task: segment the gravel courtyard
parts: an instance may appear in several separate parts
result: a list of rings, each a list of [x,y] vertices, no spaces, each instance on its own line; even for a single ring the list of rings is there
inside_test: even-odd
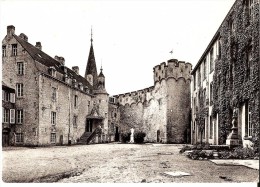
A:
[[[182,145],[161,144],[146,144],[142,145],[134,144],[122,144],[112,143],[110,144],[77,145],[75,146],[60,146],[41,148],[7,148],[2,151],[2,161],[3,165],[2,178],[4,182],[53,182],[66,183],[70,182],[77,183],[104,183],[135,182],[139,183],[143,182],[168,183],[172,182],[177,183],[201,182],[206,183],[212,182],[216,183],[223,182],[259,182],[259,171],[242,166],[227,166],[217,165],[207,160],[202,161],[189,159],[183,155],[178,153]],[[175,172],[177,171],[185,172],[190,174],[190,176],[174,177],[166,174],[163,172]]]

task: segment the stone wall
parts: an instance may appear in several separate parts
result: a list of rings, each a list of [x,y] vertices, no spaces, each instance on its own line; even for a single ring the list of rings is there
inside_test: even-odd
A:
[[[20,98],[16,97],[16,109],[23,109],[23,124],[15,124],[15,133],[23,133],[24,139],[24,144],[30,144],[37,145],[38,141],[37,128],[38,130],[38,119],[39,121],[38,114],[39,113],[38,106],[39,101],[38,98],[38,72],[33,59],[31,57],[17,41],[14,37],[5,37],[2,42],[2,45],[6,45],[6,57],[2,57],[2,81],[16,89],[16,83],[23,83],[24,87],[23,92],[23,97]],[[17,62],[24,62],[24,75],[18,75]],[[17,44],[17,56],[11,56],[12,47],[11,43],[12,44]],[[36,132],[32,131],[36,130]]]
[[[67,85],[45,74],[39,75],[39,102],[40,100],[39,107],[40,114],[39,129],[39,133],[40,137],[39,144],[42,145],[50,144],[50,137],[52,132],[56,134],[56,144],[68,144],[68,139],[70,136],[71,143],[74,144],[82,135],[85,132],[86,118],[93,106],[93,102],[91,96],[84,93],[78,90],[74,89]],[[54,126],[51,125],[51,111],[56,112],[56,125]],[[52,89],[53,87],[57,89],[57,97],[56,101],[52,100]],[[76,94],[78,98],[78,104],[75,108],[74,103],[74,98]],[[77,125],[73,125],[73,117],[77,115]],[[90,103],[90,106],[87,105]]]
[[[154,86],[141,90],[115,96],[119,104],[120,122],[121,132],[130,132],[130,128],[134,128],[136,132],[141,131],[146,133],[145,141],[149,142],[178,143],[183,143],[189,141],[190,123],[190,78],[191,64],[177,61],[178,60],[169,60],[167,65],[162,63],[154,68],[154,75],[155,81]]]
[[[178,78],[177,80],[174,78],[169,78],[167,81],[168,100],[167,111],[167,136],[168,142],[175,143],[185,143],[189,142],[190,130],[190,112],[191,108],[190,103],[190,80],[187,80],[183,78]]]

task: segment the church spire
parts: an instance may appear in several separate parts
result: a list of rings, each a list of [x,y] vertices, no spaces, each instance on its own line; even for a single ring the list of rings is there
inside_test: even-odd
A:
[[[93,38],[92,27],[91,29],[91,44],[88,58],[85,74],[85,79],[87,79],[89,83],[93,85],[95,87],[97,83],[97,70],[96,65],[94,52],[93,45]]]
[[[91,27],[91,44],[92,46],[93,39],[92,26]]]

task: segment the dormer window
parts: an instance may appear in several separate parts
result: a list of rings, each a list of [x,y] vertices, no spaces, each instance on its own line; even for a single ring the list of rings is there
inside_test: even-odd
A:
[[[89,93],[89,91],[88,86],[85,86],[84,89],[85,92]]]
[[[83,91],[83,84],[81,83],[79,83],[79,89]]]
[[[49,72],[51,76],[56,77],[56,69],[52,66],[50,67],[49,68]]]
[[[75,88],[77,88],[77,83],[76,79],[72,79],[74,80],[72,81]]]

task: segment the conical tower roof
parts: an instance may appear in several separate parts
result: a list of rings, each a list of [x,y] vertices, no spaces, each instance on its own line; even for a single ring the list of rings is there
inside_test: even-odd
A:
[[[103,69],[101,65],[101,67],[99,77],[104,77],[105,78],[104,74],[103,73]]]
[[[92,28],[91,31],[91,43],[88,59],[85,73],[85,77],[87,80],[87,75],[91,74],[93,77],[93,86],[95,86],[97,82],[97,71],[95,58],[93,46],[92,32]]]

